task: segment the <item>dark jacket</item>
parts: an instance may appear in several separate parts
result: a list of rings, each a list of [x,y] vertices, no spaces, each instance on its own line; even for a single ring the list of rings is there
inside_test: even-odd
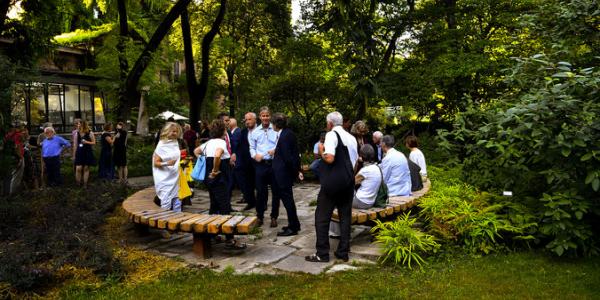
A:
[[[274,155],[272,164],[273,172],[279,186],[291,186],[298,175],[301,167],[296,137],[292,130],[286,128],[281,131],[279,136]]]
[[[235,131],[232,137],[232,150],[236,155],[236,160],[235,169],[240,169],[250,167],[252,166],[252,159],[250,155],[249,147],[248,134],[248,128],[243,128],[243,129]]]

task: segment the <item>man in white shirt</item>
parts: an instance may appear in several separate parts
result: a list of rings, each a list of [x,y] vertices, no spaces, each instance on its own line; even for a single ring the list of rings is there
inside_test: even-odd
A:
[[[340,242],[335,253],[336,258],[347,261],[350,248],[350,231],[352,202],[354,190],[354,171],[358,157],[356,138],[342,128],[343,118],[339,112],[333,112],[327,115],[327,133],[323,144],[319,146],[319,152],[322,158],[320,167],[321,179],[321,187],[317,200],[317,206],[315,214],[316,242],[316,253],[305,257],[305,260],[312,262],[329,262],[329,226],[333,210],[337,208],[340,221]],[[337,142],[341,140],[341,145]]]
[[[390,135],[384,135],[381,142],[383,151],[385,154],[383,160],[382,158],[381,167],[385,183],[387,184],[389,196],[409,196],[411,192],[411,180],[408,162],[404,154],[394,149],[395,143],[394,137]]]

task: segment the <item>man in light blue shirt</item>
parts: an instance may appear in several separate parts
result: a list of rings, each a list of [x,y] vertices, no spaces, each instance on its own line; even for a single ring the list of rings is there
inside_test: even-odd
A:
[[[408,162],[404,154],[394,149],[395,143],[394,137],[390,135],[384,135],[381,141],[382,150],[385,154],[382,160],[381,165],[384,180],[388,188],[388,196],[409,196],[411,191],[411,180]]]
[[[266,209],[268,200],[268,185],[271,185],[272,195],[271,227],[277,227],[277,217],[279,214],[279,203],[278,190],[273,175],[272,165],[273,153],[276,147],[278,136],[278,132],[275,131],[270,121],[271,116],[268,107],[261,107],[259,115],[261,123],[249,135],[249,141],[250,155],[254,161],[256,175],[255,179],[257,192],[257,201],[256,206],[257,216],[259,220],[259,227],[263,224],[264,213]]]
[[[70,143],[62,137],[55,135],[55,130],[51,127],[47,127],[43,130],[46,137],[41,144],[42,150],[42,157],[47,175],[48,185],[51,186],[58,186],[62,184],[62,178],[60,172],[60,156],[63,150],[71,147]]]

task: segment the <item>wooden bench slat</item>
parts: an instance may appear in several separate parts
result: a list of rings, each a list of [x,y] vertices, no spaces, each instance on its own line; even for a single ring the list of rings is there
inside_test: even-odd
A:
[[[219,215],[210,215],[210,217],[199,221],[195,222],[193,226],[193,232],[198,233],[203,233],[207,232],[207,225],[211,222],[220,217]]]
[[[241,222],[237,224],[237,233],[242,234],[249,234],[252,229],[256,226],[258,222],[258,218],[254,216],[251,216],[244,218]]]
[[[235,231],[237,224],[241,222],[245,217],[246,216],[235,216],[231,218],[222,225],[221,230],[224,234],[231,234],[235,233]]]
[[[163,214],[153,216],[148,218],[148,223],[147,223],[149,227],[157,227],[157,223],[160,218],[169,217],[180,213],[172,211],[168,211]]]
[[[193,218],[187,220],[180,223],[179,227],[181,231],[189,232],[193,231],[193,226],[195,222],[201,221],[212,216],[208,215],[200,214],[202,215],[197,215]]]
[[[153,213],[160,211],[161,210],[149,210],[145,209],[147,210],[140,210],[132,211],[128,212],[128,218],[130,221],[138,223],[139,222],[139,218],[144,214]],[[136,220],[137,218],[137,222]]]
[[[162,217],[157,220],[157,228],[162,229],[166,229],[168,224],[169,220],[173,219],[177,219],[188,215],[191,213],[182,212],[178,212],[177,214],[169,216]]]
[[[180,229],[180,224],[185,221],[191,219],[198,217],[198,214],[188,213],[184,213],[187,215],[177,218],[172,218],[167,221],[167,229],[172,230],[176,230]]]
[[[207,231],[212,234],[216,234],[220,233],[221,229],[221,226],[233,216],[229,215],[220,215],[219,217],[208,224],[208,229]]]
[[[152,213],[151,212],[149,213],[141,214],[138,219],[140,224],[148,224],[148,220],[150,217],[159,216],[166,214],[172,211],[168,210],[157,210],[156,212]]]
[[[358,224],[362,224],[366,222],[367,222],[368,218],[367,214],[363,211],[357,211],[357,222]]]

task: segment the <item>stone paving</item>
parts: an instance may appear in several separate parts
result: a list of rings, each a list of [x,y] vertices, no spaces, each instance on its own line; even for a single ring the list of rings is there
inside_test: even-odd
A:
[[[192,235],[188,233],[175,233],[168,238],[164,238],[161,231],[151,229],[151,235],[140,237],[133,230],[133,224],[128,235],[128,243],[136,247],[170,257],[181,259],[190,265],[208,267],[218,270],[232,268],[239,274],[249,273],[274,274],[285,272],[301,272],[315,274],[353,269],[362,264],[374,264],[379,256],[379,247],[371,242],[370,227],[359,225],[352,225],[352,235],[350,261],[346,263],[332,260],[328,263],[309,263],[304,260],[304,256],[315,253],[315,243],[314,216],[316,199],[319,188],[319,184],[309,183],[302,183],[294,187],[294,195],[302,229],[297,236],[281,237],[276,236],[281,227],[287,225],[287,217],[285,209],[281,203],[277,229],[269,227],[269,217],[271,201],[269,197],[269,209],[265,214],[265,223],[256,234],[235,237],[249,246],[245,251],[238,251],[225,249],[223,244],[215,244],[212,251],[213,255],[210,259],[201,259],[192,252]],[[200,213],[207,213],[209,205],[209,200],[207,191],[196,189],[191,206],[184,206],[183,210],[187,212]],[[234,211],[233,215],[253,215],[256,211],[241,212],[245,204],[236,203],[242,198],[239,192],[234,191],[232,198],[232,204]],[[130,179],[130,184],[137,187],[141,187],[151,185],[152,177]],[[334,258],[333,253],[337,246],[338,240],[330,239],[331,251],[330,257]]]

